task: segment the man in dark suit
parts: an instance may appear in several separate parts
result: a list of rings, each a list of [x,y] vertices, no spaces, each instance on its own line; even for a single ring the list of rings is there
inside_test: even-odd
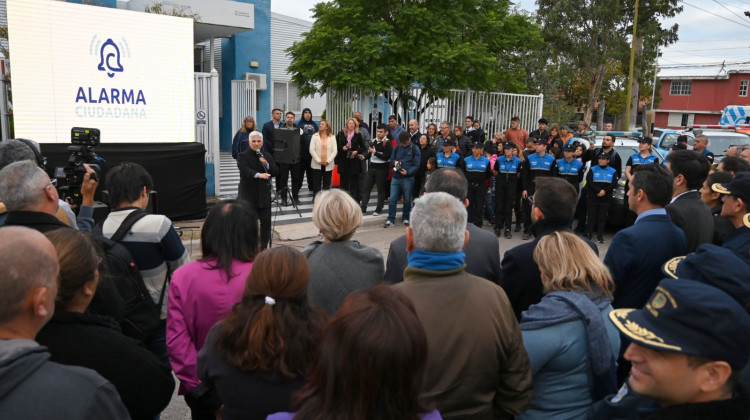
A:
[[[666,261],[676,256],[686,255],[686,242],[684,232],[672,222],[664,207],[668,204],[672,195],[673,177],[671,171],[662,165],[641,165],[629,185],[628,194],[629,208],[638,215],[634,225],[620,231],[614,237],[603,262],[609,267],[616,286],[613,303],[614,308],[630,308],[643,306],[663,276],[660,269]]]
[[[466,272],[484,278],[498,284],[500,279],[499,252],[499,244],[497,238],[491,233],[468,223],[466,228],[469,233],[469,240],[464,250],[466,254]],[[432,174],[425,185],[425,192],[445,192],[459,199],[468,207],[469,203],[467,199],[468,183],[465,176],[461,171],[454,168],[440,168]],[[402,282],[404,270],[407,266],[406,237],[402,236],[391,242],[387,259],[384,280],[393,283]]]
[[[264,146],[263,134],[254,130],[249,136],[250,148],[239,155],[237,161],[240,174],[240,181],[238,198],[248,201],[253,208],[258,214],[260,220],[261,234],[261,249],[267,249],[271,238],[271,209],[272,203],[271,198],[272,190],[270,178],[278,175],[279,170],[271,154],[261,150]]]
[[[713,238],[714,226],[711,210],[702,200],[699,191],[709,173],[709,163],[707,158],[694,151],[685,150],[668,153],[666,160],[666,167],[670,169],[673,175],[673,196],[671,202],[665,208],[673,223],[684,231],[686,238],[687,252],[692,253],[701,244],[711,242]]]
[[[569,231],[575,211],[577,200],[577,192],[571,184],[562,178],[542,177],[535,180],[535,192],[531,199],[531,218],[534,222],[529,228],[536,238],[532,241],[515,247],[506,252],[501,263],[501,285],[505,290],[513,307],[517,319],[521,320],[521,314],[531,305],[541,301],[543,294],[543,286],[541,280],[541,274],[537,264],[533,258],[533,253],[539,241],[543,236],[560,231]],[[598,255],[598,248],[594,243],[587,239],[583,239]]]
[[[685,233],[672,222],[664,207],[668,204],[672,196],[673,184],[673,174],[663,165],[652,164],[640,166],[628,186],[628,203],[630,210],[638,215],[633,225],[618,232],[614,237],[604,260],[612,275],[615,285],[614,299],[612,303],[615,308],[636,308],[643,307],[663,277],[661,269],[665,262],[677,256],[685,255],[686,251]],[[622,344],[618,362],[618,384],[627,377],[631,364],[625,359],[623,354],[629,343],[626,339]]]
[[[272,120],[265,123],[262,128],[263,144],[263,151],[269,153],[273,155],[275,150],[274,139],[275,139],[274,135],[275,129],[280,128],[281,126],[282,110],[275,107],[272,111]]]

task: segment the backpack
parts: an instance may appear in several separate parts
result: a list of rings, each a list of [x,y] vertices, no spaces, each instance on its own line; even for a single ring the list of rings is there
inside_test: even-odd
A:
[[[95,233],[98,237],[105,253],[109,275],[116,287],[124,302],[124,313],[120,322],[123,333],[128,336],[142,341],[160,325],[160,309],[164,296],[164,290],[166,283],[162,289],[159,305],[155,305],[146,287],[138,267],[128,249],[120,242],[136,222],[147,215],[144,211],[136,210],[128,215],[110,239],[104,237],[101,224],[96,226]]]

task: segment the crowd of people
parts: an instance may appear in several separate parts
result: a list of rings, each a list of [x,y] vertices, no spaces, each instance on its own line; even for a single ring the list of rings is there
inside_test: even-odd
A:
[[[248,119],[238,134],[236,155],[242,178],[239,199],[221,201],[211,208],[201,230],[201,257],[192,263],[169,218],[145,212],[154,183],[145,168],[131,162],[117,165],[105,174],[112,210],[105,220],[95,227],[90,207],[98,182],[87,167],[78,215],[62,210],[54,183],[40,165],[36,144],[13,140],[0,143],[0,256],[0,417],[12,419],[154,419],[169,403],[176,383],[194,419],[636,419],[750,419],[749,371],[745,369],[750,353],[750,169],[741,158],[726,157],[715,167],[703,151],[674,150],[663,163],[652,158],[648,137],[626,162],[627,202],[634,222],[616,233],[603,259],[593,238],[601,238],[606,205],[623,165],[611,150],[615,137],[607,133],[600,148],[578,144],[567,128],[541,122],[537,133],[525,133],[515,117],[509,130],[486,139],[478,121],[467,118],[465,128],[443,123],[420,134],[415,120],[405,130],[391,124],[377,126],[374,139],[365,140],[356,114],[336,136],[325,119],[316,125],[307,111],[300,122],[287,113],[285,125],[309,135],[309,167],[276,164],[266,136]],[[285,170],[293,178],[288,200],[294,200],[304,177],[317,183],[312,217],[321,237],[303,249],[271,245],[267,222],[271,197],[287,191],[270,180]],[[378,214],[387,198],[379,192],[392,171],[387,226],[394,225],[398,200],[403,196],[405,234],[391,242],[387,256],[355,239],[372,186],[378,185]],[[579,235],[572,229],[581,202],[584,161],[593,161],[586,177],[588,227]],[[513,213],[531,240],[500,253],[500,235],[511,236]],[[494,233],[481,227],[487,216],[484,199],[495,188]],[[330,190],[330,168],[336,164],[347,181]]]

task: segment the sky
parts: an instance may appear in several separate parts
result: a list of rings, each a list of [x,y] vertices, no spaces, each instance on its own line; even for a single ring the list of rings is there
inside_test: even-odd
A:
[[[750,68],[750,18],[744,15],[744,11],[750,11],[750,0],[691,0],[682,2],[683,11],[673,19],[665,20],[665,26],[670,26],[677,22],[679,26],[679,40],[674,44],[662,49],[662,55],[659,60],[660,76],[689,75],[695,76],[710,75],[717,75],[722,69],[721,63],[726,63],[724,70]],[[271,5],[272,12],[283,14],[312,21],[311,8],[320,0],[272,0]],[[518,4],[520,8],[533,12],[536,8],[534,0],[519,0]]]

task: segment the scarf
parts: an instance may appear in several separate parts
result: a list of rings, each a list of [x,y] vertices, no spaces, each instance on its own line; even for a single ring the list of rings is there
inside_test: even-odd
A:
[[[407,256],[408,262],[408,266],[423,269],[440,271],[456,269],[462,266],[465,262],[465,253],[463,250],[455,253],[443,253],[431,252],[418,249],[411,251]]]
[[[588,294],[574,291],[555,291],[546,295],[539,304],[533,305],[523,312],[520,326],[522,330],[535,330],[579,319],[583,321],[585,327],[587,342],[587,368],[590,388],[595,402],[607,395],[617,392],[615,358],[611,348],[604,321],[601,312],[610,305],[610,299],[601,295],[593,297]]]

